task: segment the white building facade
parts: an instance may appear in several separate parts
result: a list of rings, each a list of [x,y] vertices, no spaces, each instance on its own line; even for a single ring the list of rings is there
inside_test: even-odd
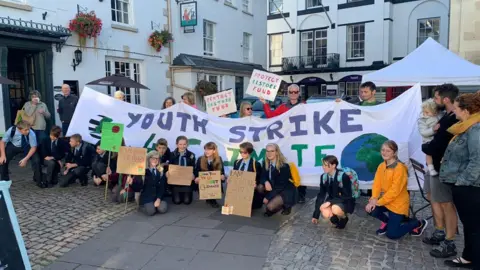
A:
[[[126,94],[126,101],[153,109],[160,109],[170,81],[166,78],[168,63],[165,59],[168,54],[168,49],[164,48],[158,53],[148,43],[149,36],[155,30],[163,30],[168,22],[167,1],[124,0],[110,1],[85,0],[81,1],[17,0],[0,0],[0,76],[8,77],[20,84],[16,86],[2,85],[2,106],[0,114],[4,116],[0,121],[0,134],[12,124],[16,112],[28,98],[29,90],[39,90],[50,111],[56,115],[56,124],[60,123],[56,113],[57,103],[54,96],[60,93],[59,87],[65,83],[70,84],[73,92],[79,96],[86,83],[112,74],[120,73],[149,87],[151,90],[129,89],[122,89]],[[73,19],[78,12],[89,12],[94,11],[96,16],[102,20],[102,29],[96,41],[87,38],[86,45],[80,48],[77,34],[68,32],[69,21]],[[112,95],[117,89],[104,86],[91,86],[96,90]],[[77,48],[82,52],[82,59],[74,69],[72,64]]]
[[[449,0],[323,0],[269,0],[268,31],[268,66],[270,71],[280,74],[286,82],[301,84],[303,98],[315,95],[325,96],[358,95],[358,89],[363,75],[382,68],[406,56],[430,36],[446,47],[448,46]],[[383,89],[382,97],[388,99],[393,98],[396,94]]]
[[[207,80],[216,85],[218,91],[234,89],[237,102],[242,99],[247,88],[253,69],[265,69],[267,61],[267,18],[267,1],[240,0],[218,0],[182,1],[171,0],[172,25],[174,40],[172,47],[173,64],[170,75],[172,96],[178,101],[185,92],[193,92],[199,80]],[[196,102],[199,108],[203,108],[203,97],[196,91]],[[186,24],[195,26],[181,26]]]

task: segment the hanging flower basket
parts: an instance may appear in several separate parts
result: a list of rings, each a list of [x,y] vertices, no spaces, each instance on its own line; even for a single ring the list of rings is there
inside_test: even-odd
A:
[[[206,96],[211,95],[217,93],[217,89],[216,85],[215,85],[210,82],[205,80],[202,80],[198,82],[195,88],[196,91],[200,93],[201,96]]]
[[[158,52],[160,52],[162,47],[168,47],[169,43],[173,42],[173,35],[166,30],[164,30],[160,32],[158,31],[154,31],[149,37],[148,41],[150,46],[156,50]]]
[[[101,31],[102,27],[102,23],[101,19],[97,17],[94,11],[86,13],[80,12],[76,15],[74,19],[69,21],[69,27],[68,27],[70,31],[78,34],[79,38],[79,42],[81,47],[85,47],[87,38],[94,38],[94,45],[96,48],[97,42],[97,38]]]

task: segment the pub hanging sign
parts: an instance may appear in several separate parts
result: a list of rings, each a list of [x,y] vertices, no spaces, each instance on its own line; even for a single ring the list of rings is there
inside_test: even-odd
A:
[[[181,27],[193,27],[197,25],[197,2],[193,1],[195,2],[185,2],[180,4],[180,9]]]

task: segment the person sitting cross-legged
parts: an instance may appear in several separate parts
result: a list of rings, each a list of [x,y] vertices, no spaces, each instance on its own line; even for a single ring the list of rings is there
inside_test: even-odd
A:
[[[59,182],[60,187],[66,187],[70,184],[74,183],[78,178],[82,187],[88,185],[88,173],[91,167],[92,160],[93,156],[93,148],[87,143],[83,141],[81,135],[75,134],[70,137],[69,143],[72,149],[67,153],[65,168],[64,173],[65,177],[62,177]]]
[[[394,141],[388,140],[381,146],[381,154],[384,161],[379,165],[375,175],[372,190],[372,196],[365,208],[366,212],[382,222],[380,227],[377,231],[378,236],[385,234],[390,239],[398,239],[409,233],[413,236],[421,236],[428,224],[427,220],[421,220],[413,219],[404,223],[405,217],[408,217],[410,203],[407,188],[408,177],[406,165],[400,162],[397,155],[398,151],[398,146]]]
[[[167,212],[168,206],[167,202],[164,199],[166,180],[165,175],[158,168],[160,156],[158,152],[154,150],[147,154],[147,170],[146,168],[144,179],[140,177],[135,177],[135,179],[128,177],[127,184],[132,185],[132,189],[136,192],[141,192],[139,204],[140,206],[139,210],[150,216],[154,215],[158,213],[162,214]]]
[[[355,200],[352,196],[352,182],[349,176],[337,169],[339,163],[337,158],[332,155],[328,155],[322,159],[322,166],[325,173],[321,175],[320,182],[320,191],[317,196],[315,208],[312,219],[312,223],[317,224],[321,212],[322,215],[325,219],[330,221],[337,229],[344,229],[348,221],[347,213],[353,213],[355,205]],[[341,181],[339,180],[338,176],[341,176]]]

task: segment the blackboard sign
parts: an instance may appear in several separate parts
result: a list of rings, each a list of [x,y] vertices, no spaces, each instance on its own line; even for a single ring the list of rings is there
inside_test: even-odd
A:
[[[13,223],[11,220],[7,206],[6,200],[10,198],[5,195],[3,190],[0,189],[0,254],[0,270],[26,270],[25,264],[22,257],[21,247],[18,242],[16,237]]]

